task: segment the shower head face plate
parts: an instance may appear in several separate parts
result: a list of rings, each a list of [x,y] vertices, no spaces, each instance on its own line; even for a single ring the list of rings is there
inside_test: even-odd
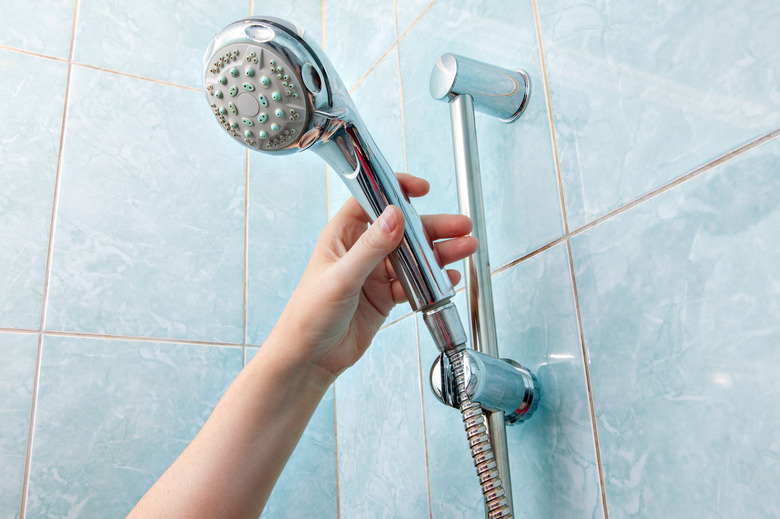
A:
[[[306,99],[307,92],[300,76],[300,70],[293,66],[279,53],[270,48],[253,43],[240,42],[227,45],[213,52],[204,71],[204,86],[208,101],[217,120],[228,133],[245,146],[260,151],[297,151],[297,142],[305,131],[310,115]]]

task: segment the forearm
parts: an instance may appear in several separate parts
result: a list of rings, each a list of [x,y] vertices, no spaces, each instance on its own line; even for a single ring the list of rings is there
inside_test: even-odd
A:
[[[198,435],[138,504],[129,517],[258,517],[277,479],[317,406],[332,381],[325,372],[303,362],[296,362],[281,338],[272,334],[253,360],[239,375],[220,401]]]

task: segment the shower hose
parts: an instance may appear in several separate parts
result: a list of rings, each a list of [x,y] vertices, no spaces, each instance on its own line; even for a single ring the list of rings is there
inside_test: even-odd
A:
[[[464,345],[460,347],[446,350],[446,354],[450,362],[455,381],[456,389],[460,403],[459,408],[461,412],[474,462],[481,485],[489,519],[512,518],[512,513],[507,501],[489,438],[484,414],[479,402],[472,402],[466,391],[463,356]]]

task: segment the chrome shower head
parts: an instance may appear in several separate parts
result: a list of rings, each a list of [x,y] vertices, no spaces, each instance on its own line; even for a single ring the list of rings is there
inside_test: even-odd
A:
[[[347,91],[323,53],[316,44],[304,35],[304,31],[288,21],[267,17],[254,17],[235,22],[219,32],[212,42],[204,58],[203,73],[205,93],[213,112],[224,129],[242,144],[257,151],[290,153],[309,147],[319,139],[333,118],[351,112],[356,115]]]
[[[297,26],[287,21],[269,17],[252,17],[232,23],[216,35],[205,56],[203,72],[205,95],[218,121],[231,136],[245,146],[256,151],[283,154],[310,149],[322,157],[340,176],[373,222],[389,204],[401,208],[405,221],[404,238],[400,246],[389,258],[414,310],[427,310],[441,333],[448,340],[466,335],[448,329],[463,326],[453,317],[454,307],[447,303],[455,292],[445,271],[439,266],[420,219],[401,189],[395,174],[379,151],[360,117],[347,89],[322,50]],[[445,339],[435,339],[441,350],[451,346],[443,346]]]

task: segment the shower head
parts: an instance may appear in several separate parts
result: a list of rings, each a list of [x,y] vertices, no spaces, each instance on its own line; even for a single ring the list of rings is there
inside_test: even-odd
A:
[[[401,208],[405,221],[404,238],[400,246],[389,258],[413,309],[420,310],[441,329],[444,339],[435,339],[441,350],[453,346],[445,342],[465,336],[453,305],[447,303],[455,293],[448,276],[438,263],[421,221],[400,187],[395,174],[379,151],[359,115],[346,87],[320,47],[298,27],[287,21],[269,17],[251,17],[231,24],[217,34],[209,47],[204,60],[203,76],[206,99],[221,126],[236,140],[250,149],[267,153],[284,154],[310,149],[323,158],[342,179],[363,208],[370,220],[374,221],[389,204]],[[448,329],[461,327],[459,332]]]
[[[311,146],[327,128],[329,120],[336,112],[354,111],[347,92],[322,51],[295,25],[283,20],[265,17],[256,17],[238,21],[226,27],[213,40],[204,58],[203,74],[206,97],[216,117],[225,130],[243,145],[258,151],[280,153],[292,153]]]

